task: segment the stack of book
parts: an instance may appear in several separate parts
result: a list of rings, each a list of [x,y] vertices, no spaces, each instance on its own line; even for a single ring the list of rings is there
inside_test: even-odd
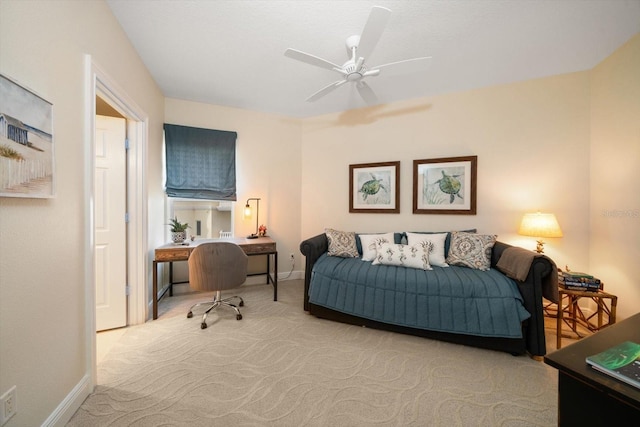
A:
[[[559,284],[566,289],[586,291],[592,291],[596,292],[603,287],[600,280],[591,275],[584,273],[568,271],[568,272],[563,271],[559,276]]]

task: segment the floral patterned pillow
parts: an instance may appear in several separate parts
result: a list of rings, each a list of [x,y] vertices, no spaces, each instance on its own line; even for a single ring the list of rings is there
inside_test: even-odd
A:
[[[384,243],[378,244],[377,253],[376,257],[371,264],[375,265],[381,264],[406,267],[427,270],[432,270],[429,260],[429,255],[433,245],[428,242],[421,242],[415,245],[406,245],[390,243]]]
[[[344,232],[328,228],[324,230],[328,240],[328,256],[332,256],[348,258],[355,258],[360,256],[357,250],[356,243],[355,232]]]
[[[449,265],[462,266],[485,271],[490,269],[492,250],[498,235],[485,235],[461,232],[452,232],[451,237],[451,244],[449,254],[446,260]]]

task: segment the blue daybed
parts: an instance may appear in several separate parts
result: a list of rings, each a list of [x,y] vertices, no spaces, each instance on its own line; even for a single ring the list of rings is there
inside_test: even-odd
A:
[[[441,267],[434,266],[432,270],[426,270],[388,265],[373,265],[360,259],[328,256],[328,237],[324,233],[301,242],[300,249],[306,261],[304,309],[317,317],[358,325],[432,338],[467,345],[508,352],[515,355],[527,353],[533,356],[543,356],[546,352],[542,298],[555,299],[552,280],[555,264],[545,256],[533,256],[529,251],[496,241],[491,253],[491,269],[484,271],[459,266]],[[507,249],[511,259],[527,258],[529,269],[524,280],[516,280],[508,277],[495,267]]]

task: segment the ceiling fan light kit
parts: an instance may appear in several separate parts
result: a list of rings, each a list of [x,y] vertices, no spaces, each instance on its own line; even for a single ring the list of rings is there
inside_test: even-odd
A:
[[[346,83],[354,83],[361,97],[367,104],[372,105],[377,103],[378,99],[371,87],[364,81],[365,78],[379,76],[382,68],[402,65],[406,73],[422,69],[422,63],[431,57],[419,57],[371,67],[367,67],[366,60],[377,44],[390,18],[391,10],[383,7],[374,6],[365,25],[361,35],[352,35],[346,39],[346,47],[349,58],[341,67],[329,61],[307,53],[292,48],[285,50],[285,56],[305,63],[336,72],[342,75],[342,79],[334,82],[324,87],[307,98],[306,101],[312,102],[321,98]]]

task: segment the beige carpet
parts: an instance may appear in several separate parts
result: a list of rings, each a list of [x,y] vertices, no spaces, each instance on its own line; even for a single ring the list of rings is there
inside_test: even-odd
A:
[[[508,354],[347,325],[315,318],[302,311],[302,280],[280,282],[278,302],[272,301],[272,289],[264,285],[244,286],[238,290],[245,300],[242,320],[238,322],[230,309],[210,316],[208,329],[200,330],[200,315],[188,320],[185,315],[190,305],[203,299],[203,294],[167,297],[160,303],[160,319],[138,326],[130,327],[98,366],[98,386],[73,417],[68,426],[517,426],[553,426],[557,419],[557,370],[526,356],[515,357]]]

